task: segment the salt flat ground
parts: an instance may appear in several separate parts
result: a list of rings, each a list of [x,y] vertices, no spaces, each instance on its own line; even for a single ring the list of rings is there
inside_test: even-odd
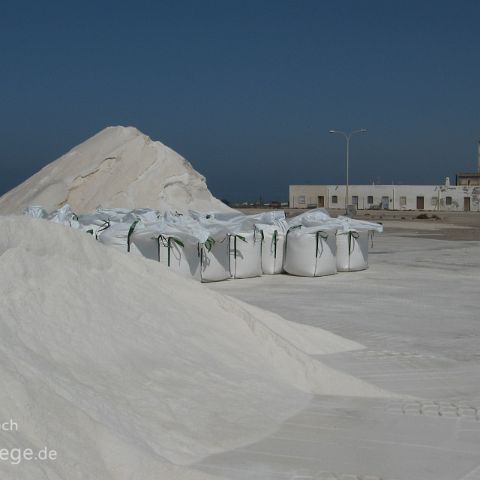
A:
[[[210,288],[275,312],[292,321],[318,326],[363,344],[367,348],[359,351],[321,356],[321,360],[329,365],[409,398],[394,400],[375,400],[347,397],[315,397],[308,408],[284,423],[278,431],[254,444],[203,459],[196,468],[232,479],[401,480],[480,480],[480,241],[446,240],[459,237],[448,233],[456,226],[442,224],[432,230],[431,223],[398,228],[386,221],[386,232],[376,237],[370,257],[370,270],[319,278],[304,278],[281,275],[211,284]]]

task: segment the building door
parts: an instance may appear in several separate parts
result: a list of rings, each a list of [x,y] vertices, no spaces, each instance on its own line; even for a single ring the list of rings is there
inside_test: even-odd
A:
[[[470,211],[470,197],[464,197],[464,211]]]
[[[424,208],[424,197],[422,196],[417,196],[416,202],[416,206],[417,210],[423,210]]]
[[[387,196],[382,196],[381,204],[381,208],[387,210],[389,207],[389,197]]]
[[[358,204],[359,200],[358,196],[352,196],[352,204],[356,206],[358,209]]]
[[[323,208],[325,205],[325,201],[324,196],[318,196],[318,201],[317,203],[319,208]]]

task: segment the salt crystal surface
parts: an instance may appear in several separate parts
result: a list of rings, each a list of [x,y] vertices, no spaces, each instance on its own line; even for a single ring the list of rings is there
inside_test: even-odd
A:
[[[24,208],[30,205],[41,205],[50,211],[69,203],[78,214],[92,211],[99,206],[127,208],[147,207],[164,211],[169,210],[183,212],[193,209],[200,211],[233,211],[214,197],[207,188],[205,178],[193,169],[192,165],[175,151],[160,142],[152,140],[134,127],[115,126],[106,128],[46,166],[24,182],[0,198],[0,214],[21,213]]]
[[[372,385],[328,367],[307,354],[361,349],[359,344],[311,327],[299,327],[275,315],[215,292],[201,284],[178,276],[160,264],[103,246],[86,234],[43,220],[8,215],[0,218],[0,332],[0,419],[14,418],[19,424],[19,432],[0,432],[1,447],[45,445],[58,451],[56,462],[25,462],[15,466],[0,462],[0,477],[27,480],[86,478],[99,479],[202,479],[207,475],[192,470],[188,465],[211,454],[250,443],[277,429],[281,423],[305,407],[313,394],[388,397],[388,393]]]

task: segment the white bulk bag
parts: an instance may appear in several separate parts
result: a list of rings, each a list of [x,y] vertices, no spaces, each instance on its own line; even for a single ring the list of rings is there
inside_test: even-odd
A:
[[[132,233],[130,245],[132,250],[133,249],[146,258],[162,263],[183,276],[200,279],[200,259],[201,251],[197,239],[185,233],[171,228],[163,222],[158,222],[158,224],[143,225]]]
[[[206,212],[202,212],[193,210],[189,210],[189,216],[194,219],[201,223],[207,221],[212,221],[221,223],[223,222],[227,222],[233,219],[244,218],[245,216],[243,213],[233,210],[230,212],[220,212],[216,211]]]
[[[257,214],[249,215],[245,215],[245,219],[253,224],[262,224],[273,225],[278,222],[285,221],[286,217],[284,210],[274,210]]]
[[[200,276],[202,282],[212,282],[225,280],[231,277],[230,268],[230,239],[229,235],[225,235],[223,238],[217,237],[217,239],[211,238],[207,240],[204,244],[199,244],[200,252]]]
[[[95,215],[99,218],[102,218],[111,222],[118,223],[123,222],[125,218],[130,215],[131,211],[130,209],[120,208],[106,208],[98,207],[93,215]],[[132,223],[135,219],[134,217],[130,223]]]
[[[158,211],[156,210],[144,208],[139,208],[131,211],[130,214],[138,218],[143,222],[148,223],[153,223],[158,221],[160,215]]]
[[[46,218],[51,222],[61,224],[65,226],[69,226],[76,229],[80,228],[80,224],[79,224],[77,215],[72,211],[71,207],[67,203],[63,207],[48,214]]]
[[[246,216],[239,213],[218,213],[201,214],[197,212],[190,212],[193,218],[201,228],[205,229],[208,233],[208,239],[201,243],[201,277],[203,282],[219,281],[231,278],[233,273],[235,261],[235,254],[232,250],[232,245],[242,241],[241,238],[245,238],[241,232],[251,232],[254,226],[245,221]],[[231,238],[235,232],[242,237],[235,240]]]
[[[240,231],[234,234],[230,234],[230,271],[233,278],[247,278],[261,276],[262,272],[261,252],[262,248],[262,237],[261,232],[255,228],[253,230],[245,232]]]
[[[93,213],[81,214],[77,216],[79,226],[78,228],[82,231],[90,234],[96,238],[100,235],[101,231],[102,231],[108,228],[114,223],[106,213],[100,213],[97,211]],[[129,223],[133,223],[133,220]]]
[[[320,276],[337,274],[336,249],[336,229],[321,227],[304,227],[300,225],[290,229],[286,235],[285,249],[284,270],[288,273],[299,276]]]
[[[29,206],[24,209],[23,214],[27,216],[29,216],[33,218],[47,218],[48,214],[48,213],[43,207],[39,206]]]
[[[368,269],[368,250],[369,230],[350,230],[348,231],[341,231],[337,232],[337,268],[339,272],[352,271],[358,271]]]
[[[166,255],[161,255],[160,262],[165,264],[172,270],[186,277],[190,277],[199,280],[201,279],[200,268],[200,261],[201,249],[198,242],[193,242],[189,239],[186,238],[181,234],[173,236],[168,236],[166,240],[166,245],[162,246]]]
[[[363,230],[367,230],[373,232],[379,232],[379,233],[383,232],[383,225],[379,223],[365,221],[363,220],[353,219],[349,217],[344,216],[340,216],[336,219],[341,222],[343,226],[343,231],[354,230],[358,231]]]
[[[118,250],[125,252],[130,252],[139,255],[141,254],[136,247],[131,241],[132,235],[139,223],[137,220],[131,224],[123,223],[111,223],[108,221],[101,226],[97,228],[96,232],[89,230],[89,233],[92,233],[99,242],[105,245],[114,247]]]
[[[368,244],[369,236],[373,236],[373,232],[383,232],[383,225],[376,223],[339,216],[338,220],[342,222],[343,227],[337,233],[337,267],[339,271],[358,271],[368,269]]]
[[[279,221],[277,225],[257,225],[257,228],[261,230],[263,238],[261,253],[262,270],[263,274],[277,274],[282,273],[283,269],[285,240],[286,227]]]
[[[134,248],[144,257],[152,260],[159,261],[162,256],[160,250],[163,245],[163,238],[162,234],[150,228],[139,228],[134,231],[131,237],[131,248]]]

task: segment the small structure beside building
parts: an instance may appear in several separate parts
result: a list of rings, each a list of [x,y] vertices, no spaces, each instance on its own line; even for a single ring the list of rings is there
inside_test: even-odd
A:
[[[458,173],[456,176],[456,185],[459,186],[480,186],[480,173]]]
[[[450,186],[448,180],[445,185],[349,185],[349,195],[348,204],[353,205],[359,210],[372,209],[399,210],[446,211],[480,211],[480,185],[460,185]],[[345,185],[289,185],[289,208],[308,208],[319,207],[344,209],[347,202],[345,198],[346,190]]]
[[[477,169],[477,173],[457,173],[456,178],[456,186],[480,186],[480,140],[477,145],[477,162],[478,160]]]

